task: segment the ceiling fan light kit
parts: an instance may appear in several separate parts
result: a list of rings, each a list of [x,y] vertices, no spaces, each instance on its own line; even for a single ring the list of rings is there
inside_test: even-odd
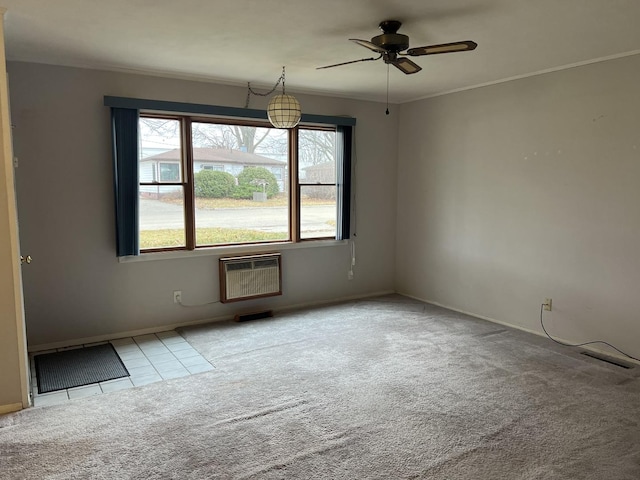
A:
[[[267,108],[267,115],[270,122],[275,128],[284,129],[290,129],[296,127],[301,119],[301,107],[299,102],[294,96],[286,94],[285,89],[285,67],[283,66],[281,75],[272,89],[266,93],[261,93],[254,91],[248,82],[248,88],[245,109],[249,106],[250,95],[267,96],[274,92],[280,83],[282,83],[282,94],[275,95],[270,101]]]

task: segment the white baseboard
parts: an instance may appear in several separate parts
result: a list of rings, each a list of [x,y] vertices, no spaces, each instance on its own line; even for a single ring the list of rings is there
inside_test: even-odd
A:
[[[177,328],[215,322],[231,320],[233,316],[226,315],[222,316],[191,321],[152,327],[101,335],[88,337],[79,338],[44,344],[32,345],[28,345],[28,350],[30,353],[79,345],[83,345],[108,341],[123,338],[149,334],[173,330]]]
[[[456,308],[433,301],[420,298],[415,296],[400,292],[398,294],[429,304],[440,307],[470,316],[476,318],[512,328],[546,338],[548,338],[543,332],[526,328],[519,325],[506,322]],[[588,345],[590,346],[581,346],[579,348],[623,361],[629,363],[640,365],[640,362],[620,354],[607,351]],[[570,344],[574,342],[558,337],[553,337],[560,342]]]
[[[183,322],[134,330],[68,340],[43,344],[32,345],[28,345],[28,352],[32,353],[37,352],[79,345],[83,345],[108,341],[123,338],[156,333],[173,330],[178,328],[198,325],[223,321],[228,321],[233,319],[234,315],[223,315],[225,316],[211,317],[193,321]],[[348,296],[335,299],[296,304],[275,308],[274,311],[279,312],[283,312],[318,306],[336,304],[347,301],[367,298],[395,293],[392,289],[378,292],[370,293],[360,295]]]
[[[360,295],[349,296],[328,300],[300,303],[274,309],[277,312],[284,312],[313,307],[334,305],[349,301],[357,300],[387,295],[397,293],[393,290],[385,290],[382,291]]]

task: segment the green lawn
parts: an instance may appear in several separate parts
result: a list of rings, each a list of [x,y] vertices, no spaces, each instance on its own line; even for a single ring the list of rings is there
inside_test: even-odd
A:
[[[209,210],[211,209],[234,208],[256,208],[267,207],[286,206],[288,205],[288,201],[287,197],[281,196],[275,196],[275,197],[268,199],[264,202],[256,202],[252,200],[246,199],[218,198],[195,198],[195,205],[197,209]]]
[[[253,230],[216,228],[200,228],[196,230],[196,240],[199,245],[206,245],[234,243],[253,242],[276,240],[287,240],[287,234],[283,232],[264,232]],[[185,246],[184,229],[162,229],[160,230],[148,230],[140,231],[140,249],[174,247]]]
[[[283,232],[265,232],[247,229],[198,228],[196,232],[196,241],[198,245],[206,245],[244,243],[267,241],[287,240],[287,234]],[[287,206],[288,198],[283,195],[279,195],[265,201],[257,203],[252,200],[243,200],[227,198],[220,199],[204,198],[195,198],[196,208],[205,210],[237,208],[258,208],[282,206]],[[161,229],[159,230],[146,230],[140,231],[140,249],[181,247],[185,245],[185,235],[183,229]],[[305,198],[305,205],[335,205],[335,200],[313,199]],[[182,199],[166,197],[159,199],[164,202],[182,205]],[[335,226],[335,222],[330,220],[329,225]]]

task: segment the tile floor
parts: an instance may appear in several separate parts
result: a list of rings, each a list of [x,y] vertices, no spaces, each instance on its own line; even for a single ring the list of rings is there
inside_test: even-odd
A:
[[[36,372],[33,356],[38,354],[47,353],[73,348],[80,348],[96,345],[96,343],[39,352],[35,352],[30,355],[32,382],[33,403],[35,407],[62,403],[78,398],[126,389],[160,381],[212,370],[214,367],[175,331],[168,331],[155,334],[151,334],[119,339],[111,341],[131,376],[100,383],[78,387],[38,395]]]

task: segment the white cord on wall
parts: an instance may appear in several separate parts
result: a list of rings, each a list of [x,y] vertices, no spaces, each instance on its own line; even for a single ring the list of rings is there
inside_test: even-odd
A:
[[[349,241],[350,248],[350,252],[351,256],[349,264],[348,278],[349,280],[353,279],[354,275],[354,268],[352,268],[356,265],[355,248],[355,243],[354,239]]]
[[[543,331],[548,338],[554,342],[561,345],[568,347],[578,347],[595,344],[602,344],[607,346],[611,348],[626,357],[636,361],[640,363],[640,359],[630,355],[619,349],[613,345],[605,341],[601,340],[597,340],[580,343],[568,343],[557,340],[550,335],[545,327],[543,319],[543,311],[546,304],[542,303],[540,311],[540,323]]]

